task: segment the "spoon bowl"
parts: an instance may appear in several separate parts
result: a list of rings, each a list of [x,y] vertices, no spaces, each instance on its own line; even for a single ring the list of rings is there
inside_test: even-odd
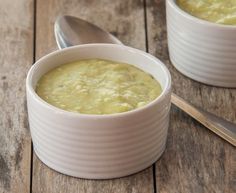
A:
[[[54,27],[55,35],[57,44],[60,49],[61,49],[75,45],[85,44],[92,43],[107,43],[118,44],[122,44],[120,40],[119,40],[111,34],[105,31],[91,23],[88,22],[82,19],[71,16],[60,16],[56,21]]]

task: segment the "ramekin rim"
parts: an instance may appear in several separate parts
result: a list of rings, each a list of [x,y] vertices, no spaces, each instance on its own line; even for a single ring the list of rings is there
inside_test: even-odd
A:
[[[182,9],[177,5],[176,0],[166,0],[169,5],[173,7],[178,13],[184,16],[184,17],[189,19],[199,24],[204,25],[210,27],[223,29],[236,30],[236,25],[229,25],[216,23],[205,20],[194,16],[190,14]]]
[[[136,113],[140,112],[161,101],[165,98],[168,93],[171,93],[171,76],[169,71],[165,64],[157,58],[150,54],[136,48],[131,47],[123,45],[114,44],[100,43],[93,43],[89,44],[86,44],[73,46],[59,50],[54,51],[42,57],[35,62],[31,67],[27,74],[26,81],[26,91],[33,95],[37,101],[38,102],[45,107],[57,112],[59,114],[63,114],[67,116],[73,117],[90,118],[103,119],[110,118],[127,116]],[[163,89],[160,95],[155,99],[149,103],[141,107],[128,111],[118,113],[108,114],[85,114],[76,112],[72,112],[61,109],[50,104],[45,101],[40,97],[37,94],[33,88],[31,84],[32,81],[31,81],[33,74],[32,74],[35,69],[36,68],[38,63],[47,58],[56,55],[61,52],[70,51],[68,50],[78,49],[78,47],[88,47],[91,46],[95,46],[96,47],[103,46],[110,47],[108,46],[114,47],[118,47],[132,51],[142,55],[145,57],[147,57],[152,60],[156,63],[161,66],[162,69],[165,74],[167,80],[166,87],[161,89]]]

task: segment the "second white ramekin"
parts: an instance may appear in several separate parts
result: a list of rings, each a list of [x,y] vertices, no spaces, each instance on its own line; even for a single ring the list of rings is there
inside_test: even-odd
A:
[[[175,0],[166,0],[167,27],[169,52],[171,61],[178,70],[185,75],[193,79],[206,84],[224,87],[236,87],[236,26],[230,26],[212,23],[194,17],[179,8]]]

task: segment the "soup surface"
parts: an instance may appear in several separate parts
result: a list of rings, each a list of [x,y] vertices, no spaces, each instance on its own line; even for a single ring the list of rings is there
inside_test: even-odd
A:
[[[181,8],[192,15],[205,20],[216,23],[230,25],[236,25],[236,0],[176,0],[176,1],[180,8]]]
[[[37,94],[44,100],[52,105],[65,110],[75,112],[86,114],[110,114],[128,111],[143,106],[152,101],[159,96],[162,90],[160,84],[149,74],[129,64],[112,61],[97,59],[91,59],[87,60],[82,60],[62,65],[54,69],[43,75],[37,84],[36,89]]]

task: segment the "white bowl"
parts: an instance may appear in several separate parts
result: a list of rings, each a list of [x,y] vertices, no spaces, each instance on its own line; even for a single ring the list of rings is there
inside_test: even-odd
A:
[[[178,7],[175,0],[167,0],[166,4],[168,43],[170,59],[173,64],[180,72],[189,77],[200,82],[212,85],[226,87],[236,87],[236,26],[233,26],[217,24],[202,20],[192,16]]]
[[[103,179],[120,177],[132,174],[146,168],[155,162],[161,155],[165,148],[169,120],[171,81],[169,72],[162,62],[150,55],[142,51],[132,48],[120,45],[104,44],[87,44],[73,47],[54,52],[40,59],[33,65],[28,74],[26,82],[28,111],[30,128],[35,152],[40,159],[48,166],[62,173],[77,177],[93,179]],[[53,68],[62,64],[82,59],[87,59],[90,58],[99,58],[123,62],[131,64],[149,73],[160,82],[163,90],[160,96],[152,102],[145,106],[128,112],[108,115],[88,115],[64,111],[49,104],[42,100],[35,92],[35,86],[41,76]]]

